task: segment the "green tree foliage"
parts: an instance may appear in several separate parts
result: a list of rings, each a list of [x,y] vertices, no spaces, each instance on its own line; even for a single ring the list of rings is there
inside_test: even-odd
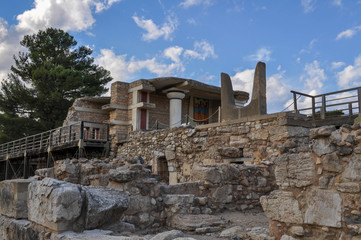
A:
[[[23,47],[27,48],[27,52],[19,52],[18,56],[14,56],[15,64],[11,67],[11,71],[6,80],[3,80],[0,89],[0,142],[4,142],[61,126],[62,123],[66,116],[68,109],[76,98],[87,96],[95,96],[106,92],[105,84],[112,80],[110,72],[99,66],[94,63],[94,59],[90,56],[93,51],[89,48],[84,46],[76,47],[77,43],[72,36],[60,29],[49,28],[34,35],[26,35],[20,43]]]

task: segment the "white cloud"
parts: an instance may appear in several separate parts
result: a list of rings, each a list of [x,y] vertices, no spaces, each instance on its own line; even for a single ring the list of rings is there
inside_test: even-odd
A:
[[[305,72],[301,77],[301,81],[305,81],[305,85],[308,90],[317,90],[322,88],[323,87],[323,83],[326,79],[326,76],[323,69],[320,67],[320,63],[316,60],[315,60],[311,63],[306,63],[304,68]]]
[[[253,82],[255,69],[247,69],[246,70],[239,72],[238,72],[233,76],[231,77],[233,88],[234,90],[238,90],[243,91],[250,93],[250,95],[252,94]]]
[[[342,4],[342,0],[333,0],[332,3],[332,4],[336,6],[340,6],[341,8]]]
[[[304,9],[304,12],[307,13],[311,12],[315,10],[315,0],[301,0],[301,4]]]
[[[3,19],[0,17],[0,40],[4,39],[7,35],[8,33],[7,26],[7,22]]]
[[[92,15],[91,8],[95,2],[88,0],[81,0],[77,1],[71,0],[35,0],[33,9],[25,11],[24,13],[17,16],[19,23],[16,27],[18,31],[31,32],[35,32],[40,29],[48,27],[53,27],[60,28],[66,31],[70,30],[77,31],[81,31],[87,29],[93,25],[95,21]]]
[[[270,58],[272,51],[267,48],[263,47],[263,48],[258,49],[256,53],[248,56],[245,58],[248,59],[250,61],[266,61],[266,62],[271,60],[271,56]]]
[[[279,71],[279,72],[268,77],[267,76],[267,81],[266,85],[267,87],[266,91],[267,95],[268,110],[271,112],[281,111],[283,109],[280,109],[283,104],[289,97],[290,86],[285,83],[285,76],[284,78],[285,71]],[[251,94],[252,94],[255,69],[246,69],[246,70],[238,72],[233,76],[231,77],[234,90],[239,90],[249,92],[251,100]]]
[[[300,50],[300,53],[311,53],[312,50],[315,44],[318,40],[319,39],[314,38],[316,39],[313,39],[311,40],[306,48]]]
[[[196,41],[194,45],[194,49],[192,50],[187,50],[184,52],[184,56],[186,57],[204,60],[209,57],[211,57],[216,58],[217,56],[214,51],[214,46],[205,41],[201,41],[201,42]]]
[[[337,73],[337,75],[338,85],[344,88],[350,87],[353,86],[357,86],[361,84],[361,53],[359,56],[355,58],[354,63],[354,65],[350,65],[346,66],[343,70]]]
[[[60,28],[66,31],[85,31],[90,28],[95,22],[92,11],[99,11],[107,9],[120,0],[38,0],[34,0],[33,8],[22,13],[17,16],[18,24],[14,25],[8,27],[6,21],[0,18],[0,77],[1,75],[0,81],[7,75],[13,62],[12,56],[18,52],[23,50],[19,43],[25,34],[31,34],[35,33],[39,30],[48,27]]]
[[[164,50],[164,53],[163,53],[165,57],[169,58],[175,62],[180,62],[180,57],[183,51],[183,48],[178,46],[173,46],[175,47],[170,47]]]
[[[136,60],[134,56],[127,60],[127,54],[120,55],[116,55],[111,49],[101,49],[101,53],[96,59],[97,64],[101,65],[110,71],[112,76],[115,79],[112,81],[129,81],[139,72],[143,70],[147,70],[151,73],[155,74],[158,76],[168,76],[176,74],[178,72],[182,72],[185,70],[181,62],[173,62],[169,64],[163,64],[155,57],[149,59],[141,60]]]
[[[172,19],[169,15],[167,18],[167,22],[166,22],[160,27],[155,24],[152,19],[144,19],[144,17],[138,18],[137,16],[133,16],[133,19],[137,25],[139,27],[146,31],[147,32],[142,35],[142,39],[146,41],[156,40],[161,37],[163,36],[165,40],[166,40],[170,39],[170,35],[174,32],[178,24],[176,19]]]
[[[343,62],[332,62],[331,65],[332,70],[333,69],[337,69],[345,65],[345,63]]]
[[[192,6],[201,5],[205,5],[207,6],[212,5],[212,0],[184,0],[184,1],[180,3],[180,7],[181,6],[185,8],[188,8]]]
[[[94,2],[95,8],[96,6],[96,13],[98,13],[108,9],[115,3],[122,1],[123,0],[105,0],[102,2],[103,1],[98,2]]]
[[[361,25],[360,25],[352,28],[351,28],[339,33],[336,38],[336,40],[342,39],[343,38],[347,38],[345,39],[353,37],[357,32],[361,30]]]

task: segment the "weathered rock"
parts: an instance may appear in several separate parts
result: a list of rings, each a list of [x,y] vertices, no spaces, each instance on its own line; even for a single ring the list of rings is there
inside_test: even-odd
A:
[[[233,147],[221,147],[219,148],[218,149],[218,150],[221,156],[233,158],[237,158],[242,157],[243,153],[243,151],[241,149]]]
[[[221,228],[219,227],[203,227],[201,228],[196,228],[195,231],[197,234],[201,234],[212,233],[221,231]]]
[[[136,179],[138,175],[136,171],[123,170],[123,169],[118,168],[116,169],[112,169],[109,171],[110,179],[116,182],[124,183],[125,182],[129,182]]]
[[[94,229],[118,221],[121,216],[121,213],[128,208],[130,199],[128,193],[121,191],[103,187],[98,187],[84,186],[82,191],[85,191],[85,195],[86,199],[85,204],[86,213],[85,224],[85,229]]]
[[[16,219],[5,217],[7,216],[0,215],[0,239],[5,240],[26,240],[39,239],[39,236],[40,232],[32,227],[30,221],[22,219],[23,220],[14,220]]]
[[[18,219],[27,219],[28,217],[27,196],[28,198],[28,185],[35,180],[25,179],[16,179],[14,180],[6,180],[0,182],[0,214],[13,218]]]
[[[292,192],[278,191],[278,190],[273,192],[268,196],[262,196],[260,199],[263,208],[268,218],[278,221],[287,223],[291,223],[302,224],[303,222],[303,217],[299,207],[299,203],[294,197]]]
[[[323,137],[327,137],[331,135],[334,130],[336,130],[335,126],[321,126],[323,127],[315,128],[311,129],[310,132],[310,138],[313,139]]]
[[[306,195],[307,208],[305,214],[305,223],[311,224],[315,224],[320,226],[337,227],[337,228],[341,227],[341,220],[342,200],[339,194],[337,193],[330,192],[323,190],[312,188]]]
[[[346,193],[357,193],[361,191],[360,184],[361,183],[348,182],[346,183],[336,183],[335,186],[338,191]]]
[[[185,194],[177,195],[169,194],[164,197],[163,200],[166,205],[184,204],[192,204],[194,200],[195,196],[191,194]]]
[[[278,186],[285,187],[302,187],[307,186],[312,184],[314,180],[315,168],[315,164],[312,158],[310,153],[301,153],[297,154],[293,154],[283,155],[277,158],[275,162],[276,166],[275,171],[276,182]]]
[[[111,236],[112,232],[111,231],[97,230],[92,230],[90,231],[85,231],[81,233],[69,232],[67,232],[59,234],[52,236],[51,240],[146,240],[145,238],[136,236],[124,237],[126,236]]]
[[[331,143],[329,139],[325,138],[320,138],[322,139],[316,139],[312,146],[313,151],[320,157],[321,156],[326,154],[331,153],[334,151],[335,151],[335,146]]]
[[[353,157],[350,162],[349,162],[345,168],[344,172],[342,173],[342,177],[344,181],[356,181],[360,182],[361,180],[361,159],[359,159],[355,157]]]
[[[322,163],[323,169],[328,171],[331,172],[338,172],[336,173],[342,172],[343,168],[340,162],[339,158],[335,152],[334,152],[330,154],[326,154],[323,158]]]
[[[232,201],[232,185],[227,185],[217,188],[216,189],[212,194],[212,198],[214,199],[214,202],[228,203]]]
[[[192,173],[193,181],[206,181],[210,182],[214,184],[220,183],[222,179],[221,176],[219,169],[218,169],[214,167],[204,167],[198,166],[192,169]]]
[[[220,233],[220,237],[226,237],[239,236],[246,230],[241,226],[235,226],[224,230]]]
[[[80,186],[69,183],[48,178],[43,179],[45,180],[33,182],[29,185],[28,206],[28,217],[31,221],[41,225],[55,232],[60,232],[72,230],[78,230],[82,228],[77,221],[80,216],[84,199],[84,195],[81,191]]]
[[[290,234],[291,232],[292,236],[297,237],[304,236],[304,228],[301,226],[292,226],[290,229]]]
[[[172,231],[163,232],[156,235],[152,238],[149,240],[172,240],[179,237],[184,237],[184,233],[182,231],[176,230],[170,230]]]
[[[173,228],[186,231],[194,231],[198,228],[209,227],[223,227],[225,223],[220,217],[212,215],[196,215],[180,214],[172,217],[167,223]]]

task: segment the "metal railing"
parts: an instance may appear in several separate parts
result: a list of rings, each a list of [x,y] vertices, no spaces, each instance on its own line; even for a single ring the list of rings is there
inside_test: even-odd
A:
[[[323,94],[313,96],[311,95],[295,91],[291,91],[293,94],[293,98],[294,112],[298,113],[302,112],[311,113],[312,118],[316,118],[319,113],[321,119],[325,119],[328,113],[335,111],[344,114],[346,110],[350,116],[356,113],[361,113],[361,87],[357,87]],[[302,108],[298,108],[301,96],[305,98],[303,104],[305,104],[308,99],[311,100],[309,105],[311,105],[310,107]],[[319,112],[316,111],[319,110]]]
[[[109,141],[109,124],[90,122],[80,121],[82,122],[77,122],[68,126],[61,127],[37,134],[6,143],[0,145],[0,158],[8,155],[21,154],[28,152],[37,151],[44,152],[48,151],[48,148],[65,145],[68,143],[76,142],[80,140],[89,141]]]

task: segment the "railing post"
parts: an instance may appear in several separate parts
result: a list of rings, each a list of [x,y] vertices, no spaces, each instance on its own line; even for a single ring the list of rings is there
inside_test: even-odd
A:
[[[9,175],[8,177],[9,171],[9,160],[7,156],[6,163],[5,176],[5,180],[9,179]]]
[[[221,121],[221,106],[219,106],[218,109],[218,123],[222,122]]]
[[[361,112],[361,88],[359,88],[357,89],[358,95],[358,105],[359,115]]]
[[[312,97],[312,118],[315,119],[315,97]]]
[[[353,114],[352,103],[350,103],[348,104],[349,112],[349,116],[352,116]]]
[[[71,135],[72,129],[72,125],[69,125],[69,128],[68,133],[69,131],[68,141],[71,142]]]
[[[156,121],[156,130],[160,129],[159,128],[159,123],[157,119]]]
[[[42,146],[43,144],[43,132],[41,133],[40,142],[40,148],[44,147]]]
[[[294,107],[294,112],[297,113],[298,113],[297,106],[297,100],[296,93],[293,93]]]
[[[320,113],[321,119],[325,119],[326,113],[326,96],[324,95],[322,95],[322,102],[321,109]]]
[[[29,177],[28,162],[27,155],[25,151],[24,156],[24,165],[23,174],[23,178],[26,179]]]
[[[109,135],[110,127],[108,123],[106,126],[106,140],[109,141]]]
[[[84,123],[85,122],[81,121],[80,130],[80,139],[83,140],[84,138]]]
[[[188,125],[189,119],[189,117],[187,113],[186,115],[186,125]]]

